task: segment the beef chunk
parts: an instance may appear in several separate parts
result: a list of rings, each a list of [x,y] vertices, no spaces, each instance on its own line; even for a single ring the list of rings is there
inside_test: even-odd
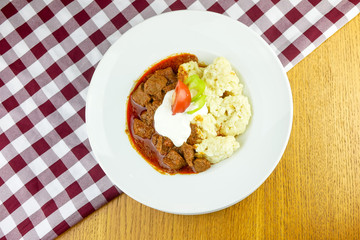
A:
[[[165,147],[170,149],[175,145],[173,143],[169,138],[165,137],[164,136],[163,145]]]
[[[165,95],[165,94],[164,90],[162,90],[158,92],[154,95],[152,95],[153,99],[157,101],[162,101]]]
[[[182,157],[182,150],[181,152],[180,147],[177,147],[175,146],[171,149],[173,150],[180,154]]]
[[[139,136],[140,137],[150,139],[152,135],[154,132],[154,128],[148,125],[139,119],[134,119],[133,126],[134,131],[135,135]]]
[[[153,74],[155,74],[160,76],[164,76],[167,79],[169,83],[175,83],[177,82],[177,78],[175,73],[174,72],[171,67],[167,67],[169,68],[158,70]]]
[[[194,163],[194,167],[195,171],[199,173],[200,172],[202,172],[210,168],[211,167],[211,163],[207,160],[204,158],[199,158],[195,159],[193,163]]]
[[[160,135],[158,134],[154,134],[152,137],[152,142],[155,147],[160,154],[163,155],[167,154],[171,149],[174,145],[172,141],[168,138]]]
[[[189,166],[193,166],[194,154],[194,150],[193,146],[190,145],[186,143],[184,143],[180,148],[181,153],[185,159],[187,163]]]
[[[132,96],[133,101],[140,105],[144,107],[149,101],[150,103],[151,97],[148,95],[150,94],[145,93],[144,88],[144,83],[141,83],[134,92],[133,91],[131,98]]]
[[[163,76],[162,76],[154,74],[145,82],[144,87],[144,91],[148,94],[154,96],[156,96],[162,93],[161,89],[162,90],[165,87],[167,83],[167,79]],[[163,98],[158,98],[161,99]]]
[[[151,126],[153,126],[154,116],[156,110],[161,104],[161,102],[156,100],[155,101],[148,103],[144,106],[148,109],[144,111],[140,114],[141,121],[142,120],[147,124]]]
[[[172,150],[164,157],[163,161],[165,165],[166,164],[169,168],[174,170],[178,170],[185,166],[186,166],[186,162],[181,156],[181,155],[174,150]]]
[[[162,101],[156,100],[154,100],[154,101],[147,104],[144,106],[148,109],[147,110],[152,112],[155,113],[156,109],[161,105]]]
[[[141,120],[147,124],[147,125],[152,126],[153,124],[153,114],[151,114],[151,112],[147,110],[143,111],[140,115]]]
[[[159,138],[162,137],[162,136],[156,133],[152,136],[152,139],[151,139],[154,146],[156,147],[157,143],[159,142]]]
[[[191,123],[190,125],[191,129],[191,134],[187,140],[187,143],[191,145],[193,145],[199,142],[200,138],[197,133],[197,126],[195,124]]]
[[[169,91],[175,89],[177,82],[173,82],[175,83],[172,83],[164,87],[163,90],[165,94]]]

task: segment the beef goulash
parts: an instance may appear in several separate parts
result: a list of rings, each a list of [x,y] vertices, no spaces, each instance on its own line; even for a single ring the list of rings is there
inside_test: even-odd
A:
[[[174,146],[173,142],[168,138],[157,133],[154,128],[154,115],[156,110],[160,105],[166,93],[171,90],[175,89],[178,79],[177,74],[179,66],[184,63],[191,61],[198,61],[197,56],[190,54],[182,54],[170,57],[160,62],[149,69],[139,80],[131,94],[128,102],[127,115],[129,133],[134,146],[141,155],[145,159],[159,171],[171,174],[179,173],[186,174],[201,172],[207,170],[211,166],[210,162],[203,158],[195,158],[194,145],[197,141],[195,125],[192,126],[191,137],[179,147]]]
[[[251,116],[251,110],[249,100],[243,93],[243,86],[228,60],[222,57],[216,58],[213,63],[207,66],[198,62],[198,58],[192,54],[185,53],[168,57],[148,69],[138,81],[129,96],[127,110],[128,135],[133,146],[140,154],[146,160],[157,170],[162,173],[173,174],[189,174],[202,172],[210,168],[212,164],[217,163],[229,157],[241,146],[236,137],[245,131]]]

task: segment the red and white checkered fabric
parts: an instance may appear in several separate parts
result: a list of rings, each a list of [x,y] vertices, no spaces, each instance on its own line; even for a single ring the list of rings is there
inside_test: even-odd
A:
[[[287,70],[296,64],[341,27],[359,13],[360,0],[343,1],[339,0],[320,1],[282,0],[241,1],[225,0],[221,1],[207,0],[198,1],[190,0],[138,0],[134,1],[122,0],[82,0],[78,1],[66,0],[57,1],[45,0],[16,0],[10,1],[0,1],[0,178],[0,239],[52,239],[113,198],[121,192],[108,179],[93,157],[87,136],[85,125],[85,102],[87,89],[96,65],[110,45],[131,27],[154,15],[169,11],[185,9],[214,11],[229,16],[242,22],[257,32],[268,42]]]

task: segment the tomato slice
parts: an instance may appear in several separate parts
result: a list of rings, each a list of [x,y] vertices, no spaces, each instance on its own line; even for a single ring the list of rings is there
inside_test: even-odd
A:
[[[172,112],[174,116],[177,113],[181,113],[185,111],[187,109],[191,102],[191,94],[188,87],[181,81],[179,79],[178,82],[176,86],[175,91],[172,97],[173,101],[172,106]]]

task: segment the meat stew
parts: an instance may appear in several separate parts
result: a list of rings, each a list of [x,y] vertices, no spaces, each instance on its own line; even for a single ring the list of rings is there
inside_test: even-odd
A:
[[[170,139],[157,133],[154,127],[154,115],[156,110],[161,104],[164,97],[167,92],[175,88],[178,78],[177,74],[179,66],[183,63],[191,61],[198,61],[197,56],[190,54],[179,54],[165,59],[148,69],[138,81],[134,89],[129,96],[127,110],[127,121],[129,138],[133,146],[141,155],[146,160],[157,170],[162,173],[174,174],[178,173],[183,174],[188,174],[201,172],[207,170],[211,166],[210,162],[203,158],[196,158],[194,145],[198,140],[196,133],[196,126],[191,123],[191,135],[186,142],[180,147],[176,147]]]

